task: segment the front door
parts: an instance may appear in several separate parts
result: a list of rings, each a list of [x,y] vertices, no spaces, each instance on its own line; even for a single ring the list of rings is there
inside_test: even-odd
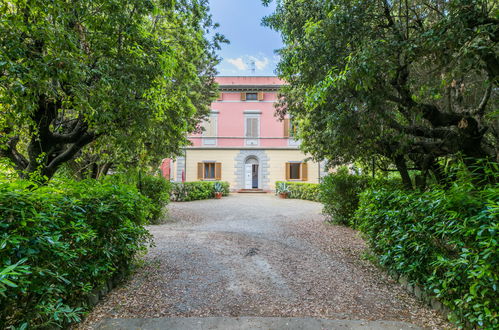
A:
[[[252,180],[253,176],[252,174],[253,164],[245,164],[245,189],[252,189]]]
[[[257,189],[258,187],[258,164],[253,164],[252,171],[252,187],[253,189]]]

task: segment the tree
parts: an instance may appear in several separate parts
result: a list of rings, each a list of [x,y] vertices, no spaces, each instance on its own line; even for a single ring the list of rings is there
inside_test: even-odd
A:
[[[318,158],[326,158],[338,164],[380,156],[390,159],[396,166],[408,188],[413,186],[408,170],[409,164],[421,170],[422,186],[430,172],[441,182],[446,180],[438,161],[441,157],[462,154],[471,168],[481,158],[498,161],[499,130],[497,116],[497,104],[499,51],[499,20],[495,17],[499,7],[496,2],[482,0],[395,0],[355,1],[345,0],[313,1],[279,0],[274,14],[264,20],[264,24],[281,32],[285,47],[279,51],[281,58],[278,68],[279,76],[291,84],[284,89],[278,112],[282,117],[288,112],[297,125],[303,149]]]
[[[206,0],[110,0],[96,1],[82,0],[26,1],[15,0],[1,2],[0,36],[0,156],[10,159],[22,178],[36,173],[45,178],[51,178],[61,165],[73,159],[87,146],[114,154],[123,151],[129,155],[145,148],[156,155],[178,152],[179,147],[186,143],[185,133],[193,128],[208,114],[210,101],[216,96],[215,67],[218,61],[215,52],[224,38],[216,33],[211,41],[205,36],[213,27]]]

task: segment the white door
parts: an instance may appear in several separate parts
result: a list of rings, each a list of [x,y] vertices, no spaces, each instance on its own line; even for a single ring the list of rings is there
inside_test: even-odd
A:
[[[251,164],[245,164],[245,189],[252,189],[252,169],[253,165]]]

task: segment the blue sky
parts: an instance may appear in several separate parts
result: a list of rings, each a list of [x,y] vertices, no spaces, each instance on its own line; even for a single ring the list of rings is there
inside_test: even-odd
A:
[[[222,49],[219,53],[223,60],[218,67],[219,75],[233,76],[236,75],[275,75],[274,70],[279,59],[273,51],[282,47],[281,39],[278,33],[268,28],[261,25],[261,19],[274,11],[275,4],[265,8],[261,3],[261,0],[209,0],[210,4],[210,10],[213,16],[213,20],[219,23],[220,27],[217,31],[225,36],[231,43],[223,45]],[[251,62],[254,62],[255,72],[251,71]]]

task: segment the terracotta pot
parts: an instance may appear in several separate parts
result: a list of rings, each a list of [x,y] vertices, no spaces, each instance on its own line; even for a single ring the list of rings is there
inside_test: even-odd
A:
[[[279,197],[283,199],[286,199],[288,194],[284,192],[285,193],[279,193]]]
[[[221,199],[223,194],[222,192],[215,192],[215,199]]]

